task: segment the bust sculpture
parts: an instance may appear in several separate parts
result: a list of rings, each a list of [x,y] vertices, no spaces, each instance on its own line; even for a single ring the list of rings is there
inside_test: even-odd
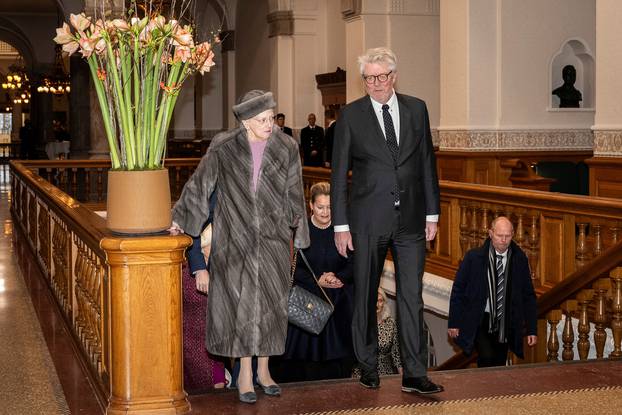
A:
[[[582,101],[582,93],[573,86],[576,80],[576,68],[572,65],[566,65],[562,70],[562,76],[564,83],[560,86],[552,91],[552,94],[558,96],[560,100],[559,108],[579,108],[580,106],[579,102]]]

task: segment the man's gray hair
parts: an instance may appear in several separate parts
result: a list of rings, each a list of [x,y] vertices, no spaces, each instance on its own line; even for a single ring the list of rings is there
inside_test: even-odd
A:
[[[397,59],[393,51],[388,48],[384,47],[379,47],[377,48],[371,48],[367,50],[364,54],[358,57],[357,61],[359,65],[359,68],[361,75],[364,75],[364,68],[366,64],[371,64],[375,63],[386,64],[388,67],[389,71],[395,72],[397,69]]]

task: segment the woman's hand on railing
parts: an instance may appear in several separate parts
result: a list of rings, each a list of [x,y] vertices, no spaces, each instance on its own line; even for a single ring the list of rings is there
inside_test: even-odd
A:
[[[174,236],[182,234],[184,234],[184,232],[182,228],[175,222],[172,222],[172,224],[170,228],[168,230],[169,233]]]

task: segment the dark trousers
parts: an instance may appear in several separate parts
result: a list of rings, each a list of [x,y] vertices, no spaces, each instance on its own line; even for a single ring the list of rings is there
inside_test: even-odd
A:
[[[475,340],[475,347],[478,353],[477,365],[480,367],[505,366],[507,361],[508,343],[500,343],[498,340],[498,332],[489,333],[489,313],[485,313],[480,324]]]
[[[353,233],[354,255],[353,265],[354,285],[355,290],[352,330],[354,351],[363,371],[376,369],[378,342],[376,307],[379,284],[388,248],[392,252],[395,269],[397,304],[397,320],[404,377],[418,377],[426,375],[427,365],[427,341],[423,334],[423,314],[422,281],[425,257],[425,236],[420,234],[407,234],[400,224],[400,212],[396,209],[393,231],[389,235],[376,236]]]

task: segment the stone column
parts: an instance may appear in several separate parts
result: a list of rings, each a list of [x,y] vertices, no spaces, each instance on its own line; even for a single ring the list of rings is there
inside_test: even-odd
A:
[[[590,195],[598,196],[622,198],[622,180],[619,173],[622,166],[622,122],[620,116],[622,112],[622,80],[618,69],[622,63],[622,45],[619,40],[619,27],[622,16],[622,4],[615,0],[596,0],[596,25],[597,29],[596,44],[596,86],[595,105],[596,111],[593,129],[594,137],[594,157],[588,163],[590,167]]]
[[[73,159],[87,159],[89,156],[90,144],[91,111],[97,111],[97,108],[91,108],[90,93],[84,93],[90,91],[91,85],[90,74],[87,62],[82,57],[74,55],[70,59],[71,87],[71,92],[69,96],[70,123],[69,128],[71,139],[71,150],[70,157]]]
[[[236,83],[235,74],[235,30],[229,30],[221,32],[221,47],[222,67],[223,79],[222,77],[223,93],[222,97],[223,109],[223,127],[228,129],[235,128],[236,121],[230,110],[235,103],[236,99],[235,87]]]
[[[19,135],[20,129],[22,125],[22,106],[26,104],[13,104],[12,109],[12,128],[10,136],[10,142],[14,142],[19,141]]]

